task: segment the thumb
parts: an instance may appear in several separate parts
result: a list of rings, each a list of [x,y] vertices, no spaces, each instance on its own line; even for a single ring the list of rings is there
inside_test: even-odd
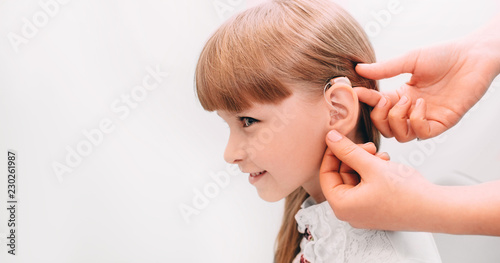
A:
[[[416,62],[418,58],[419,50],[415,51],[412,51],[399,57],[391,59],[386,61],[369,64],[358,64],[355,69],[357,73],[364,77],[377,80],[387,78],[393,77],[403,73],[413,73],[415,69]]]
[[[346,164],[359,174],[362,178],[367,179],[366,176],[369,176],[379,165],[382,160],[366,151],[362,148],[354,143],[350,140],[335,130],[331,130],[327,135],[326,142],[329,148],[333,154],[341,162]],[[327,172],[325,171],[319,171],[322,172]]]

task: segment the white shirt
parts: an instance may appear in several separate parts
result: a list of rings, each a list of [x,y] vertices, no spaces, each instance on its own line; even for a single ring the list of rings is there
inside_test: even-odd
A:
[[[327,201],[316,204],[313,198],[309,197],[304,202],[295,217],[298,224],[298,230],[305,235],[300,244],[301,251],[295,258],[292,263],[320,263],[343,262],[360,263],[364,262],[375,263],[379,262],[383,263],[398,262],[440,263],[441,261],[438,251],[431,234],[419,232],[386,231],[359,229],[353,228],[346,222],[337,219],[332,209]]]

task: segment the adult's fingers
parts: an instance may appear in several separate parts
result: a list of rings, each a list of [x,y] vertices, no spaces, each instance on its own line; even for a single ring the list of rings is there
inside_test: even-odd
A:
[[[413,73],[415,69],[416,62],[419,54],[419,50],[415,50],[408,53],[399,57],[386,61],[369,64],[358,64],[355,69],[357,73],[364,77],[377,80],[387,78],[393,77],[403,73]]]
[[[415,133],[416,137],[422,139],[426,139],[430,137],[430,125],[425,115],[426,113],[426,104],[424,100],[425,99],[419,98],[416,102],[415,106],[410,116],[410,124],[412,128]]]
[[[345,163],[341,163],[340,165],[340,169],[339,173],[341,177],[344,184],[355,186],[360,183],[361,178],[357,172],[346,164]],[[376,156],[382,160],[386,161],[390,161],[390,157],[387,152],[382,152],[380,153],[376,153],[375,156]]]
[[[340,170],[339,173],[342,179],[344,185],[345,184],[354,186],[356,185],[360,182],[360,178],[357,172],[355,171],[350,167],[344,164],[341,164]]]
[[[380,131],[383,136],[388,138],[393,137],[393,134],[390,127],[388,118],[388,114],[392,106],[391,100],[386,96],[378,91],[361,87],[357,87],[353,89],[357,94],[359,100],[364,103],[368,105],[373,107],[370,116],[372,121],[376,128]]]
[[[410,122],[411,126],[414,131],[417,138],[423,139],[427,139],[438,135],[445,131],[449,128],[443,123],[439,121],[430,119],[427,116],[427,107],[426,103],[424,99],[421,98],[416,101],[416,104],[410,116]],[[429,117],[432,118],[432,116]]]
[[[377,149],[374,143],[372,142],[368,142],[363,144],[358,144],[361,148],[373,155],[375,155],[377,153]]]
[[[411,106],[411,99],[406,96],[402,96],[400,100],[389,112],[388,117],[390,126],[393,134],[396,139],[400,142],[406,142],[411,140],[415,138],[415,134],[410,125],[408,114]]]
[[[392,105],[390,101],[386,96],[382,96],[379,102],[373,109],[370,115],[372,121],[375,126],[381,133],[384,137],[389,138],[393,137],[394,134],[390,125],[389,118],[389,113],[391,109]]]
[[[356,171],[357,171],[362,177],[364,173],[368,174],[379,165],[380,159],[372,154],[366,151],[361,147],[357,145],[347,138],[335,130],[331,130],[327,135],[326,143],[334,156],[343,163],[347,164],[350,167]],[[320,172],[326,170],[331,167],[325,166]],[[334,166],[331,163],[330,166]]]
[[[390,157],[388,153],[384,152],[380,152],[382,153],[378,153],[374,156],[380,157],[379,158],[386,161],[390,161]]]
[[[347,184],[355,186],[356,185],[360,182],[360,178],[357,172],[355,171],[349,166],[343,163],[340,164],[339,172],[344,184]],[[362,144],[358,144],[362,149],[373,155],[377,155],[377,151],[376,146],[371,142],[367,142],[369,143]]]
[[[364,87],[354,87],[353,89],[356,93],[358,97],[359,101],[360,101],[370,106],[375,107],[379,104],[383,95],[388,100],[390,105],[395,105],[399,101],[401,96],[406,92],[405,87],[403,87],[398,90],[383,92],[378,91],[373,89],[369,89]]]
[[[379,101],[381,99],[382,95],[381,93],[373,89],[370,89],[362,87],[354,87],[353,89],[356,93],[360,101],[372,107],[375,107]]]
[[[320,176],[319,176],[321,188],[325,196],[329,196],[332,190],[336,187],[343,184],[343,180],[339,173],[340,166],[340,162],[329,148],[327,148],[324,155],[320,169]]]

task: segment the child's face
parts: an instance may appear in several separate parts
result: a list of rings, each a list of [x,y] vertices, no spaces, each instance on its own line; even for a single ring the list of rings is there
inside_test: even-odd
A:
[[[322,97],[312,101],[299,92],[295,92],[279,104],[255,104],[251,108],[240,113],[235,113],[221,110],[217,112],[228,124],[230,128],[230,135],[224,156],[226,162],[238,164],[241,171],[249,174],[249,180],[257,189],[259,196],[266,201],[277,201],[285,197],[302,185],[308,193],[317,200],[324,200],[319,183],[319,169],[326,147],[325,136],[328,131],[329,111]]]

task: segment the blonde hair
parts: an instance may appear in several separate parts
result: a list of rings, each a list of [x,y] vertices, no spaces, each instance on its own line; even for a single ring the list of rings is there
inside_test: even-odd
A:
[[[245,11],[229,19],[211,36],[201,53],[195,75],[197,97],[204,109],[209,111],[220,110],[239,112],[249,108],[253,102],[277,104],[293,93],[285,83],[308,83],[302,87],[312,94],[322,96],[323,88],[328,80],[336,76],[348,76],[353,86],[360,86],[378,90],[376,81],[360,77],[354,70],[357,63],[368,63],[375,62],[375,55],[367,36],[358,23],[344,10],[328,0],[272,0]],[[299,251],[301,236],[298,231],[294,217],[308,194],[301,187],[286,197],[283,222],[277,238],[275,263],[290,263]],[[360,102],[360,115],[357,127],[357,134],[362,142],[373,141],[378,147],[380,134],[370,121],[371,107]]]

